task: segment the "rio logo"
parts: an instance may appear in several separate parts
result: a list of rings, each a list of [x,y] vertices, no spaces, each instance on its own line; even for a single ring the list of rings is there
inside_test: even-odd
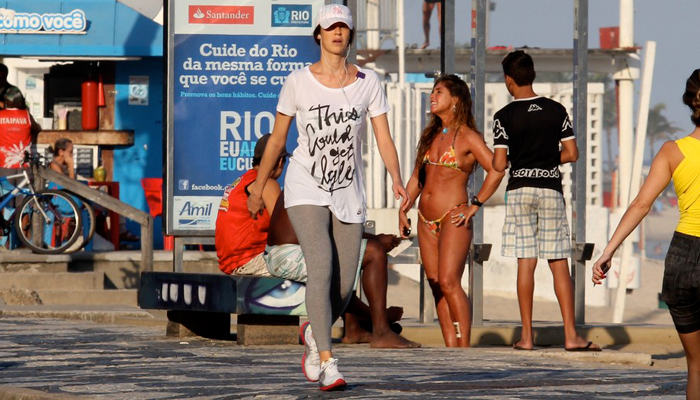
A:
[[[271,12],[271,27],[311,27],[312,17],[312,5],[306,5],[280,4],[282,5],[273,4]]]

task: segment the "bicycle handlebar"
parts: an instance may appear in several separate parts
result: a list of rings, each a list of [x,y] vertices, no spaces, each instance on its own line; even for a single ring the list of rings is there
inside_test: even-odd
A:
[[[24,154],[23,164],[28,163],[31,165],[41,165],[41,160],[45,158],[44,156],[39,153],[33,153],[33,154],[28,151],[25,151]]]

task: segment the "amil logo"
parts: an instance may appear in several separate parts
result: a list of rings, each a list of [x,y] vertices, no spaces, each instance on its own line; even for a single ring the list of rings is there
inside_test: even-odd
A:
[[[239,24],[250,25],[254,24],[254,6],[223,6],[191,5],[189,8],[189,23],[194,24]]]
[[[212,216],[213,204],[209,202],[198,202],[186,201],[178,214],[179,224],[182,225],[194,225],[205,224],[209,222]]]
[[[272,19],[271,24],[272,27],[312,27],[312,5],[273,4],[271,16]]]

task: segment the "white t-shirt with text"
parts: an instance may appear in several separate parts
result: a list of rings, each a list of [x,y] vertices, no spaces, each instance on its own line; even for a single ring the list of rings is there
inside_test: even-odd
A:
[[[362,169],[362,139],[365,134],[367,116],[373,118],[389,111],[387,98],[374,71],[358,68],[357,80],[342,89],[325,87],[315,78],[309,68],[304,68],[290,73],[281,91],[276,111],[295,118],[298,131],[298,142],[287,169],[284,187],[285,207],[300,205],[328,206],[338,219],[347,223],[363,223],[366,218],[366,205]]]

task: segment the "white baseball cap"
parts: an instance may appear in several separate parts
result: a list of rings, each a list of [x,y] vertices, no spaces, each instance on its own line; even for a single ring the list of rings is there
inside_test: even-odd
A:
[[[349,29],[354,29],[351,11],[347,6],[336,4],[329,4],[321,7],[317,14],[317,25],[320,25],[322,29],[327,29],[335,23],[341,22],[348,26]]]

